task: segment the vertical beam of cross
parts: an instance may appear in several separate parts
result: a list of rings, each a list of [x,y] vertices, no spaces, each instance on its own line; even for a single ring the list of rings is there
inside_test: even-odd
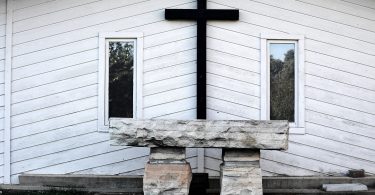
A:
[[[197,21],[197,119],[206,119],[206,69],[206,52],[207,44],[206,40],[207,26],[207,20],[239,20],[239,10],[227,10],[207,9],[207,4],[206,0],[197,0],[198,9],[165,9],[165,18],[168,20],[192,20]]]

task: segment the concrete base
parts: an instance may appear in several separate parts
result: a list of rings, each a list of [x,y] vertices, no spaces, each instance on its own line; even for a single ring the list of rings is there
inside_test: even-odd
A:
[[[145,195],[188,195],[189,193],[190,184],[192,179],[192,174],[190,164],[147,164],[145,168],[145,173],[143,181],[143,190]]]
[[[145,195],[188,195],[189,193],[190,184],[192,179],[192,173],[191,169],[190,164],[186,162],[185,157],[186,157],[184,148],[152,148],[151,150],[150,159],[149,163],[145,165],[145,171],[143,181],[143,190]]]
[[[262,178],[261,171],[259,163],[260,155],[260,150],[246,150],[228,149],[224,149],[223,152],[223,163],[221,167],[221,195],[263,195],[262,182]]]

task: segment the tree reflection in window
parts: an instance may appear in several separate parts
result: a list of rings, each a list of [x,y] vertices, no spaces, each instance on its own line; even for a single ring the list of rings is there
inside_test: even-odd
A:
[[[295,43],[271,43],[270,46],[270,120],[287,120],[290,122],[294,122],[295,96]]]
[[[133,118],[133,95],[134,53],[134,41],[109,41],[109,92],[108,96],[109,106],[109,117],[116,117]]]

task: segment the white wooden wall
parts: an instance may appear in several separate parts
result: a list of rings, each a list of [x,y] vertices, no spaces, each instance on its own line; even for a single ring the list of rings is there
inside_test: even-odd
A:
[[[195,102],[196,69],[195,65],[196,27],[194,22],[173,22],[164,20],[164,8],[196,8],[196,2],[191,0],[54,0],[15,0],[13,15],[13,29],[12,38],[13,46],[11,96],[11,181],[16,184],[20,173],[59,174],[141,174],[149,151],[143,148],[109,147],[109,134],[97,132],[98,32],[118,32],[135,31],[144,33],[144,118],[168,118],[191,119],[195,118],[196,107]],[[208,119],[260,119],[260,33],[279,33],[302,34],[306,36],[306,135],[291,135],[289,151],[283,152],[263,152],[261,165],[267,175],[340,175],[352,168],[364,168],[370,175],[375,173],[375,3],[370,0],[318,0],[314,1],[296,0],[213,0],[208,2],[208,8],[240,8],[240,22],[208,22],[208,99]],[[221,150],[206,149],[204,161],[205,171],[217,176],[220,162]],[[0,68],[4,67],[1,52],[4,48],[4,4],[4,0],[0,4]],[[193,170],[197,170],[197,150],[191,149],[188,154]]]
[[[4,105],[4,77],[5,57],[5,53],[6,37],[5,39],[6,31],[6,0],[0,0],[0,183],[3,183],[4,158]]]

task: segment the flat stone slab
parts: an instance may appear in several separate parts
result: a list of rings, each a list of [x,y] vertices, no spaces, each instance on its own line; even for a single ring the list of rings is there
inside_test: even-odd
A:
[[[174,147],[227,148],[244,148],[282,150],[287,149],[289,125],[287,121],[265,121],[243,120],[160,120],[144,119],[142,120],[134,119],[115,118],[110,120],[111,141],[111,145],[141,146],[142,147]]]
[[[358,183],[348,183],[346,184],[323,184],[322,187],[324,191],[331,192],[344,192],[361,191],[367,191],[368,189],[366,185]]]

